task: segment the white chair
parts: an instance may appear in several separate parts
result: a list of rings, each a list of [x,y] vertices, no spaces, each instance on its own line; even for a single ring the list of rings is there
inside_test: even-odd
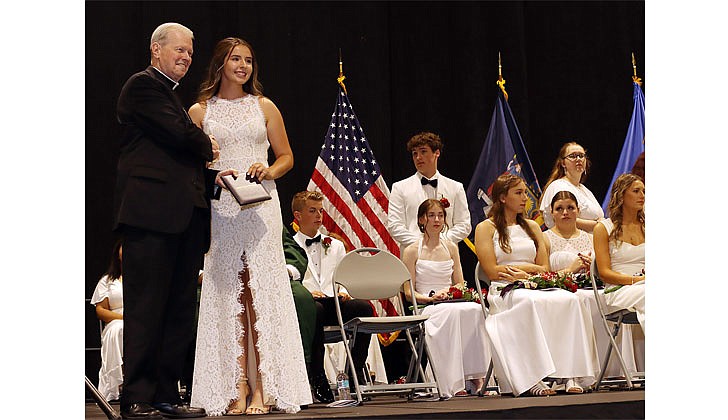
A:
[[[424,337],[424,323],[429,316],[419,314],[418,308],[414,304],[413,315],[380,317],[357,317],[343,323],[339,299],[334,299],[341,336],[345,344],[346,353],[356,391],[358,403],[362,403],[364,395],[408,394],[408,398],[412,399],[416,389],[433,389],[440,399],[436,375],[433,368],[433,381],[427,381],[421,366],[423,352],[427,353],[428,359],[432,362]],[[385,250],[374,248],[360,248],[351,251],[340,261],[334,272],[334,296],[338,295],[339,287],[344,286],[352,298],[366,300],[386,299],[399,295],[404,283],[410,280],[409,272],[400,259]],[[372,384],[360,385],[351,352],[356,334],[361,332],[371,334],[390,333],[404,329],[412,352],[406,383],[376,385]],[[401,301],[399,301],[399,313],[405,313]],[[414,296],[414,285],[409,282],[412,295]],[[413,340],[411,332],[415,333],[417,339]],[[418,381],[420,375],[424,378]]]
[[[486,290],[489,289],[490,281],[483,270],[482,270],[479,262],[477,262],[475,268],[474,277],[474,281],[478,294],[481,298],[481,307],[484,318],[488,318],[489,311],[486,305],[486,298],[483,294],[481,284],[481,280],[486,286]],[[495,386],[488,386],[493,370],[493,361],[491,359],[485,379],[481,388],[478,392],[478,396],[484,396],[486,391],[497,391],[500,395],[500,389],[497,385],[497,379]]]
[[[635,372],[631,374],[628,370],[624,359],[615,339],[618,335],[621,329],[622,324],[639,324],[636,313],[625,309],[609,312],[604,297],[599,294],[599,290],[597,286],[597,279],[600,279],[596,262],[593,258],[590,271],[592,287],[595,295],[596,302],[602,321],[603,326],[610,340],[607,350],[606,355],[601,367],[599,377],[594,387],[597,392],[601,385],[626,385],[627,388],[631,389],[635,388],[635,384],[645,384],[645,376],[644,372]],[[614,349],[621,368],[624,379],[617,378],[603,379],[610,359],[612,349]],[[614,323],[614,328],[610,329],[609,322]]]

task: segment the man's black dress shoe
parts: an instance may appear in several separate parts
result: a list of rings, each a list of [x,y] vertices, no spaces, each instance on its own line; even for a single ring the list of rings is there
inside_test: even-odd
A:
[[[122,418],[127,419],[161,419],[163,418],[159,411],[155,409],[147,403],[135,403],[125,407],[121,407],[121,410],[120,410]]]
[[[315,399],[322,403],[328,404],[334,401],[334,396],[331,390],[327,377],[323,373],[318,375],[312,379],[312,384],[313,392]]]
[[[165,417],[172,418],[186,418],[205,417],[206,413],[203,408],[191,407],[185,404],[156,403],[152,405]]]

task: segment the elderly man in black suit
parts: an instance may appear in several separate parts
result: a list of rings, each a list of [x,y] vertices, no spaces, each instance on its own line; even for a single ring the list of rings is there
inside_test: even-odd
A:
[[[159,26],[152,35],[150,44],[151,64],[147,69],[131,76],[123,87],[118,100],[117,117],[123,128],[114,203],[114,229],[122,233],[123,241],[124,316],[125,320],[123,352],[124,387],[121,399],[121,413],[124,418],[205,417],[205,410],[182,404],[176,383],[182,375],[185,357],[193,336],[197,280],[203,257],[210,244],[210,199],[219,177],[232,171],[217,172],[206,169],[206,164],[219,156],[219,145],[192,122],[174,91],[191,64],[193,51],[193,34],[188,28],[176,23],[166,23]]]

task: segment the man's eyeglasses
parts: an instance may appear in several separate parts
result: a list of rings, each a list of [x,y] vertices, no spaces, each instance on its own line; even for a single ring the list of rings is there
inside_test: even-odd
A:
[[[577,160],[578,159],[585,159],[587,155],[584,153],[572,153],[564,157],[565,159],[567,158],[573,161]]]

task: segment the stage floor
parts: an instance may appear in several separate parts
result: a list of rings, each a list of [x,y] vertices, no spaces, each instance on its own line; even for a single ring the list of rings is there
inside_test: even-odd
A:
[[[606,390],[578,395],[561,394],[549,397],[526,397],[514,398],[509,396],[459,397],[444,401],[408,401],[404,398],[387,396],[376,397],[362,406],[343,408],[328,408],[321,404],[314,404],[294,415],[275,412],[265,416],[267,420],[337,418],[342,419],[389,418],[393,419],[410,418],[445,419],[476,418],[501,419],[528,419],[551,418],[574,419],[590,418],[595,419],[639,419],[645,417],[645,390],[621,391],[610,391]],[[107,417],[95,403],[86,403],[85,411],[86,419],[103,420]],[[119,410],[118,404],[112,404],[115,410]]]

